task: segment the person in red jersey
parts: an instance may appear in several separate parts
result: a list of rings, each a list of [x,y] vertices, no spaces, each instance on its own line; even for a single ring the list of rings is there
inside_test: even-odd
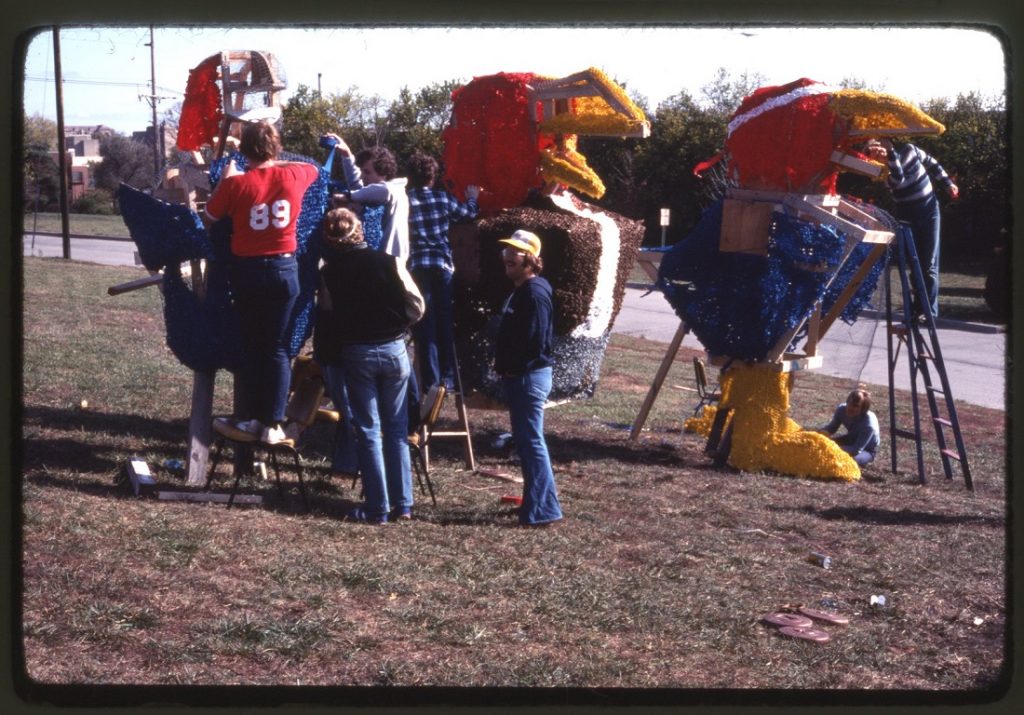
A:
[[[288,352],[288,324],[299,290],[296,224],[306,189],[318,178],[318,169],[311,163],[277,161],[282,144],[277,129],[268,122],[246,123],[242,131],[239,150],[247,162],[243,173],[231,160],[206,207],[207,217],[215,222],[229,216],[232,223],[231,258],[228,272],[233,304],[239,317],[244,350],[243,365],[238,374],[248,405],[251,419],[234,422],[234,429],[274,445],[292,438],[285,432],[285,412],[290,380],[290,358]]]

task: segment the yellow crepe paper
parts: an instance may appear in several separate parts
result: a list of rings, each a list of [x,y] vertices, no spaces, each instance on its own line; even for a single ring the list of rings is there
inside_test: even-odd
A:
[[[690,433],[695,433],[704,437],[709,437],[717,410],[716,406],[709,405],[704,407],[700,415],[688,418],[684,421],[683,430]]]
[[[601,198],[606,190],[599,176],[587,165],[584,157],[575,150],[575,136],[565,140],[564,149],[557,151],[551,147],[541,152],[540,173],[545,180],[566,185],[596,198]]]
[[[647,121],[645,113],[626,94],[618,85],[610,80],[605,73],[595,68],[590,68],[581,74],[581,78],[571,86],[583,86],[589,83],[598,87],[613,98],[620,106],[619,110],[611,104],[602,96],[581,96],[573,99],[573,110],[550,118],[542,122],[540,126],[541,131],[558,134],[574,134],[615,136],[630,134]]]
[[[843,89],[834,93],[830,101],[830,107],[834,112],[848,121],[851,129],[865,131],[876,129],[891,130],[904,130],[906,134],[940,134],[944,132],[945,127],[911,103],[896,96],[854,89]]]
[[[787,475],[838,479],[853,481],[860,478],[860,470],[856,462],[829,437],[815,432],[803,431],[799,425],[788,417],[789,403],[788,374],[742,364],[726,370],[721,379],[722,398],[718,409],[731,408],[733,428],[729,465],[745,471],[771,470]]]

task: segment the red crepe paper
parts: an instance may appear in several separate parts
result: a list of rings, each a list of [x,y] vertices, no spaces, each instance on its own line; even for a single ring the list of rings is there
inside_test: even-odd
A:
[[[818,83],[808,79],[801,79],[785,85],[760,88],[745,98],[730,120],[757,110],[759,106],[798,90],[806,89],[808,93],[750,118],[731,131],[726,143],[731,175],[742,187],[814,193],[835,193],[837,169],[829,158],[842,132],[842,120],[829,109],[830,95],[825,85],[821,85],[821,93],[814,93]]]
[[[453,113],[451,122],[441,135],[446,147],[443,157],[450,190],[460,199],[464,198],[466,185],[477,185],[483,189],[479,201],[481,210],[487,212],[518,206],[523,202],[532,188],[539,188],[543,183],[539,170],[539,151],[554,144],[554,136],[536,132],[536,121],[542,117],[540,104],[535,102],[530,106],[527,86],[534,78],[533,73],[501,73],[494,75],[474,78],[470,83],[452,93]]]
[[[220,55],[215,55],[208,58],[195,68],[190,70],[178,128],[177,147],[184,151],[198,150],[202,145],[211,143],[218,134],[223,117],[221,102],[221,92],[217,82],[220,65]]]

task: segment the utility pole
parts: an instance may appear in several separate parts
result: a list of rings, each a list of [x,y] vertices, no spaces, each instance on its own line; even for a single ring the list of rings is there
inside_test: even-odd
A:
[[[159,129],[157,121],[157,102],[155,76],[155,58],[154,35],[153,25],[150,25],[149,32],[150,36],[150,40],[149,44],[151,57],[151,95],[153,138],[154,166],[154,181],[159,181],[158,178],[161,166],[158,133]]]
[[[322,73],[318,72],[318,89],[317,91],[318,97],[322,96],[321,87],[321,81]]]
[[[54,52],[54,63],[58,143],[58,162],[60,178],[60,192],[59,201],[61,214],[63,258],[71,259],[68,202],[68,179],[69,169],[67,165],[62,87],[62,76],[59,33],[59,27],[53,26]]]

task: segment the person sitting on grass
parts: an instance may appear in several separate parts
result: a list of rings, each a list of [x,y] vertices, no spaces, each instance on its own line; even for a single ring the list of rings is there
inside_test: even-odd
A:
[[[870,410],[871,404],[870,393],[864,389],[856,389],[851,392],[845,402],[838,405],[830,422],[816,431],[831,436],[842,426],[846,429],[845,433],[834,438],[835,442],[841,446],[843,450],[852,456],[858,465],[862,467],[874,460],[880,441],[880,430],[877,416]]]

